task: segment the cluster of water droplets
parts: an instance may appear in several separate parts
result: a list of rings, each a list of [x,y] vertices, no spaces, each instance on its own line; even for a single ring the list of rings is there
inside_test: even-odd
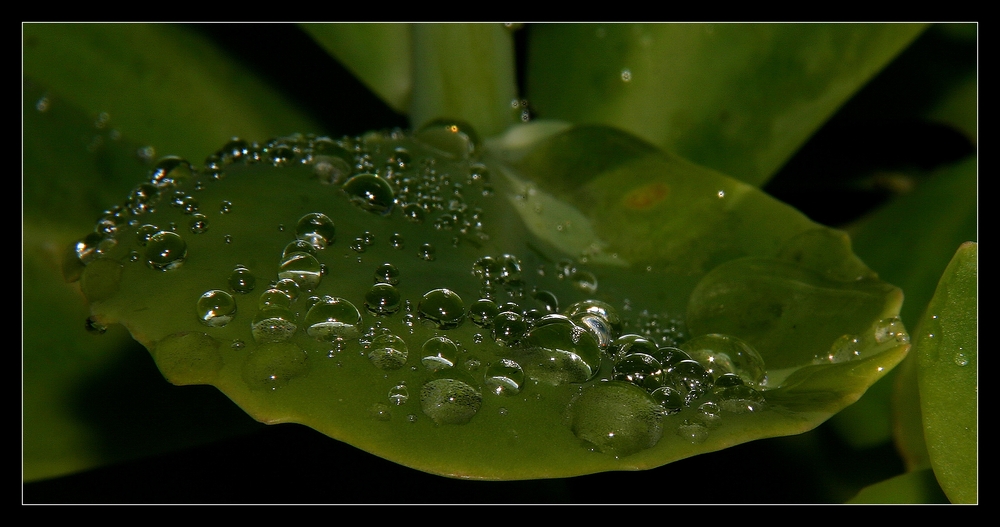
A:
[[[175,382],[211,382],[227,356],[239,361],[242,379],[253,391],[279,393],[295,379],[309,374],[317,362],[368,361],[373,381],[389,383],[383,397],[367,403],[373,420],[390,422],[400,411],[408,422],[418,422],[421,413],[437,425],[462,425],[473,420],[490,398],[524,398],[536,387],[581,386],[582,390],[566,409],[570,428],[587,444],[614,455],[626,455],[657,444],[665,417],[687,411],[675,430],[697,442],[728,412],[746,413],[763,409],[764,367],[759,355],[744,342],[719,334],[690,339],[679,315],[634,309],[628,300],[615,304],[603,295],[598,275],[583,258],[547,260],[531,252],[483,254],[478,248],[488,244],[504,226],[487,213],[497,193],[491,171],[478,157],[478,140],[468,125],[438,121],[413,134],[395,130],[364,137],[289,136],[258,144],[235,138],[206,159],[202,169],[174,156],[159,160],[122,205],[104,212],[92,232],[73,245],[64,266],[68,280],[81,280],[84,293],[92,303],[113,299],[130,264],[158,277],[187,276],[193,237],[210,238],[221,247],[247,243],[224,227],[233,217],[251,218],[250,204],[229,197],[209,203],[199,192],[237,177],[235,166],[304,167],[322,190],[334,189],[342,205],[315,203],[285,224],[268,226],[284,246],[282,250],[232,262],[190,301],[190,316],[201,332],[189,328],[158,341],[153,355],[176,366]],[[423,269],[443,261],[462,266],[461,276],[427,274]],[[357,221],[342,223],[345,209],[363,215],[370,228],[357,229]],[[363,292],[342,280],[367,272]],[[434,232],[424,240],[413,233]],[[95,332],[101,324],[88,318]]]

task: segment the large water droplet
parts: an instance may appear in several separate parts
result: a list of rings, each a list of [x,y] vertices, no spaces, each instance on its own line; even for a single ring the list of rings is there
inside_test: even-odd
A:
[[[405,342],[401,337],[391,334],[382,334],[374,338],[371,343],[368,356],[371,362],[377,367],[384,370],[393,370],[401,368],[406,362],[408,355],[408,348]]]
[[[366,210],[380,214],[389,213],[394,203],[394,193],[389,183],[382,178],[374,174],[360,174],[351,178],[344,184],[343,189],[348,195],[351,202]]]
[[[365,306],[371,313],[381,316],[387,316],[399,311],[401,304],[401,297],[399,292],[394,286],[387,283],[378,283],[373,285],[365,295]]]
[[[469,124],[458,121],[438,119],[429,123],[416,132],[414,136],[417,140],[452,158],[467,159],[474,153],[478,145],[478,137]]]
[[[327,216],[321,213],[310,213],[301,217],[297,223],[296,228],[296,235],[297,239],[305,241],[317,250],[321,250],[331,244],[335,241],[335,226],[333,221]]]
[[[618,458],[630,455],[655,446],[662,436],[662,409],[646,391],[629,383],[611,381],[588,386],[570,404],[568,415],[569,425],[575,435],[590,447]]]
[[[584,382],[594,377],[601,368],[601,351],[596,341],[589,332],[560,315],[548,315],[539,320],[526,335],[523,343],[524,349],[518,351],[518,361],[531,378],[554,385]]]
[[[722,374],[733,373],[737,375],[751,388],[757,388],[765,384],[766,374],[766,368],[763,360],[758,352],[743,340],[733,336],[718,334],[710,334],[696,337],[678,346],[694,360],[698,361],[713,378],[718,379]]]
[[[502,358],[490,364],[486,369],[484,376],[484,383],[488,390],[497,395],[514,395],[519,394],[524,384],[525,376],[523,369],[516,361],[506,358]]]
[[[441,336],[429,338],[422,346],[422,355],[421,362],[429,371],[436,371],[454,367],[458,354],[458,349],[455,343],[451,339]]]
[[[289,309],[281,307],[271,307],[257,312],[252,321],[251,326],[252,335],[258,343],[281,342],[287,340],[293,335],[297,328],[294,322],[296,316]]]
[[[325,297],[309,309],[305,317],[304,323],[308,334],[316,339],[328,341],[357,339],[360,334],[361,314],[354,305],[345,299],[332,297]]]
[[[170,335],[156,342],[151,351],[153,357],[160,371],[171,384],[179,385],[210,384],[215,381],[224,363],[219,351],[220,342],[205,333],[185,332]]]
[[[241,294],[246,294],[250,292],[254,289],[256,282],[256,278],[249,269],[241,265],[237,265],[230,275],[228,282],[231,289],[235,292]]]
[[[164,271],[176,269],[182,265],[187,256],[187,244],[178,234],[168,231],[159,231],[148,239],[146,247],[146,260],[149,266],[154,269]]]
[[[237,310],[237,305],[233,297],[228,292],[220,290],[211,290],[206,292],[199,298],[196,308],[196,313],[200,322],[205,325],[211,327],[222,327],[229,323],[235,315]]]
[[[460,326],[465,317],[465,309],[461,297],[451,290],[442,288],[429,291],[419,301],[417,311],[421,317],[430,321],[439,329],[451,329]]]
[[[322,272],[320,263],[312,254],[301,252],[295,252],[284,258],[280,265],[278,276],[281,279],[292,279],[299,288],[308,292],[316,289],[321,281],[322,277]]]
[[[243,367],[242,375],[245,383],[252,389],[259,390],[275,390],[287,384],[291,379],[305,374],[308,370],[307,353],[296,344],[289,342],[273,342],[263,344],[249,353]]]
[[[429,381],[422,387],[420,396],[422,411],[438,425],[447,424],[464,424],[468,422],[476,415],[482,404],[482,395],[474,388],[465,382],[455,379],[443,378]]]

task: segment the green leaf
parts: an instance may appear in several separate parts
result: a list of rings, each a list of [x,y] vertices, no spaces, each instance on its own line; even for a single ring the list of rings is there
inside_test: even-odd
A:
[[[934,478],[934,473],[928,469],[906,473],[878,483],[865,488],[855,497],[847,502],[851,504],[916,504],[947,503],[947,500]]]
[[[918,378],[925,436],[932,468],[942,488],[953,503],[978,503],[978,467],[978,355],[977,351],[978,319],[978,244],[970,242],[961,246],[942,277],[937,290],[917,329],[914,344],[918,361]]]
[[[601,123],[625,129],[667,150],[756,186],[765,183],[839,107],[923,31],[923,24],[546,24],[531,27],[528,70],[528,99],[541,117],[580,123]]]
[[[470,123],[476,131],[486,137],[498,134],[515,122],[511,102],[517,99],[513,42],[510,31],[500,24],[417,24],[412,26],[414,62],[413,95],[410,110],[410,122],[414,129],[419,128],[438,118],[458,119]]]
[[[139,144],[154,147],[158,153],[197,159],[203,155],[207,145],[218,145],[235,136],[258,141],[281,134],[318,131],[318,126],[312,119],[257,76],[188,27],[165,24],[25,24],[23,28],[24,44],[24,76],[96,118],[100,115],[106,127],[115,129]]]
[[[401,114],[406,114],[409,110],[413,86],[412,24],[377,24],[363,23],[341,24],[327,24],[307,23],[300,26],[328,52],[335,57],[388,105]]]
[[[112,326],[103,334],[87,330],[88,306],[78,287],[63,280],[65,251],[81,235],[80,226],[101,216],[101,211],[134,187],[136,174],[148,170],[145,162],[137,155],[138,145],[106,128],[95,127],[92,119],[70,103],[28,82],[23,91],[24,157],[22,248],[23,311],[22,394],[23,442],[22,475],[25,482],[49,478],[245,433],[255,425],[212,392],[183,392],[166,386],[146,352],[120,326]]]
[[[123,324],[149,350],[166,379],[176,384],[213,384],[257,420],[267,423],[297,422],[390,460],[431,473],[471,479],[518,479],[563,477],[603,471],[645,469],[752,440],[808,431],[851,403],[904,357],[910,345],[897,320],[900,291],[878,280],[850,251],[846,235],[814,224],[750,186],[665,154],[623,132],[601,127],[523,127],[485,145],[465,144],[476,134],[449,124],[414,134],[371,133],[358,140],[300,136],[282,137],[251,151],[220,149],[221,168],[196,187],[183,172],[165,171],[159,196],[133,212],[135,224],[116,217],[115,244],[87,260],[79,282],[98,322]],[[702,360],[664,373],[626,370],[629,350],[676,347]],[[732,384],[715,383],[703,370],[724,368],[706,357],[734,361]],[[659,403],[650,392],[665,381],[684,401]],[[366,161],[380,176],[363,173]]]

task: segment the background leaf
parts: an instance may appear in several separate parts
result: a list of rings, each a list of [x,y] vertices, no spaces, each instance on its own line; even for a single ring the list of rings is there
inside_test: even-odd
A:
[[[918,377],[925,434],[932,467],[941,487],[953,503],[978,503],[978,403],[978,345],[978,245],[970,242],[962,245],[943,276],[936,293],[918,327],[914,344],[918,362]]]
[[[927,27],[919,24],[552,24],[533,27],[528,66],[528,99],[541,117],[584,123],[601,123],[623,128],[671,152],[756,186],[765,183],[838,108]]]

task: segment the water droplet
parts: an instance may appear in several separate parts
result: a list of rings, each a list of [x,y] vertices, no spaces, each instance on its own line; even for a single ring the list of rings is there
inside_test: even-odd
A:
[[[390,315],[398,311],[401,305],[401,297],[399,292],[394,286],[387,283],[377,283],[372,286],[365,296],[365,307],[372,313],[376,315],[383,316]]]
[[[322,277],[320,262],[312,254],[301,252],[295,252],[284,258],[280,265],[280,269],[278,275],[279,279],[291,279],[299,288],[308,292],[317,289]]]
[[[151,349],[151,354],[164,377],[174,385],[211,384],[216,380],[223,365],[223,360],[219,350],[221,343],[207,334],[196,332],[183,332],[170,335],[156,342]]]
[[[585,300],[571,305],[565,310],[564,315],[583,327],[590,331],[602,349],[608,349],[611,344],[620,334],[622,330],[622,323],[617,313],[612,306],[604,302],[596,300]]]
[[[699,444],[703,443],[707,440],[709,433],[708,428],[703,424],[695,422],[693,423],[687,420],[685,420],[683,424],[678,427],[677,434],[688,441],[693,444]]]
[[[685,402],[688,406],[695,400],[707,394],[712,387],[713,381],[711,376],[700,363],[694,360],[681,360],[664,371],[661,377],[663,385],[671,386],[684,392]]]
[[[146,261],[151,268],[162,271],[166,271],[176,269],[182,265],[187,256],[187,244],[178,234],[168,231],[159,231],[148,239],[146,247]]]
[[[482,404],[482,395],[474,388],[465,382],[455,379],[444,378],[428,381],[421,389],[420,399],[422,411],[438,425],[447,424],[464,424],[468,422],[476,415]]]
[[[755,412],[762,409],[765,401],[763,395],[753,388],[745,384],[738,375],[731,373],[725,373],[716,380],[712,393],[712,397],[723,410],[738,414]]]
[[[228,201],[229,200],[225,200],[221,202],[220,209],[220,213],[223,214],[227,214],[232,212],[232,202]]]
[[[484,383],[488,390],[497,395],[515,395],[519,393],[524,385],[525,375],[523,370],[519,364],[512,359],[502,358],[487,367],[484,376]]]
[[[284,291],[274,288],[270,288],[262,293],[258,300],[258,310],[266,310],[274,308],[280,308],[287,309],[290,307],[291,299]]]
[[[621,71],[621,79],[622,81],[627,83],[631,81],[632,79],[632,72],[627,68],[626,68]]]
[[[662,420],[663,412],[659,404],[645,391],[629,383],[610,381],[587,386],[570,404],[568,415],[570,428],[576,436],[592,449],[620,458],[654,447],[662,435]]]
[[[406,403],[409,398],[409,393],[405,382],[401,382],[393,387],[389,390],[388,396],[389,400],[393,405],[400,406]]]
[[[664,415],[669,415],[680,412],[685,407],[684,398],[680,391],[668,386],[661,386],[651,392],[651,396],[663,409]]]
[[[458,121],[444,120],[434,120],[423,127],[415,133],[414,138],[428,146],[449,157],[460,159],[467,159],[473,154],[478,146],[478,137],[469,124]]]
[[[259,390],[275,390],[287,384],[291,379],[305,374],[308,370],[307,353],[296,344],[289,342],[272,342],[263,344],[249,353],[244,364],[242,374],[244,382],[252,389]]]
[[[384,283],[393,285],[397,285],[399,281],[400,271],[396,266],[390,263],[384,263],[377,268],[375,272],[374,279],[376,283]]]
[[[422,355],[421,362],[429,371],[436,371],[453,367],[458,355],[458,349],[455,343],[451,339],[441,336],[429,338],[423,345],[421,352]]]
[[[241,294],[246,294],[250,292],[254,289],[256,282],[256,278],[249,269],[241,265],[237,265],[230,274],[228,281],[230,288],[235,292]]]
[[[718,334],[710,334],[696,337],[678,346],[694,360],[698,361],[713,378],[718,379],[722,374],[733,373],[739,376],[746,385],[756,389],[765,383],[766,375],[766,368],[763,360],[758,352],[743,340],[733,336]]]
[[[153,168],[151,172],[150,182],[161,190],[167,188],[173,188],[181,185],[192,178],[193,174],[193,170],[191,164],[186,160],[176,156],[167,156],[159,160]]]
[[[592,294],[596,292],[598,286],[597,277],[592,273],[588,271],[578,269],[570,275],[569,279],[575,288],[587,294]]]
[[[368,357],[373,364],[377,367],[384,370],[393,370],[401,368],[406,362],[408,355],[408,348],[405,342],[401,337],[391,334],[383,334],[377,336],[372,340],[369,351]]]
[[[539,320],[524,338],[524,349],[518,352],[519,362],[531,378],[554,385],[584,382],[594,377],[601,368],[601,351],[596,341],[589,332],[562,315],[548,315]]]
[[[425,221],[426,217],[426,211],[417,203],[408,203],[402,207],[402,212],[403,216],[414,223],[421,223]]]
[[[402,235],[398,233],[395,233],[390,236],[390,245],[395,249],[403,249],[405,245],[404,244],[404,239]]]
[[[296,227],[296,235],[297,239],[304,241],[311,245],[315,250],[321,250],[331,244],[335,241],[335,226],[333,221],[327,216],[321,213],[309,213],[301,217],[298,221]]]
[[[500,312],[496,303],[488,299],[479,299],[470,306],[469,311],[469,318],[477,325],[481,327],[491,326],[493,321]]]
[[[211,290],[206,292],[199,298],[196,308],[196,313],[200,322],[205,325],[211,327],[222,327],[229,323],[236,314],[237,305],[234,299],[228,292],[220,290]]]
[[[325,297],[308,310],[304,322],[307,334],[319,340],[331,341],[336,340],[350,340],[358,338],[360,334],[361,314],[354,305],[345,299],[332,297]]]
[[[892,317],[880,320],[876,325],[874,336],[877,343],[882,344],[894,339],[897,343],[904,344],[909,342],[910,338],[900,318],[898,317]]]
[[[957,352],[954,357],[954,363],[959,366],[963,367],[968,365],[970,361],[969,357],[963,352]]]
[[[496,342],[503,346],[511,347],[519,343],[524,336],[528,329],[528,324],[524,320],[522,315],[514,311],[505,311],[500,313],[494,318],[492,323],[493,329],[493,337]]]
[[[89,263],[83,270],[80,279],[81,291],[90,302],[95,302],[105,300],[115,295],[118,291],[123,271],[123,265],[116,260],[108,258],[97,258]]]
[[[465,309],[461,297],[449,289],[433,289],[422,296],[417,308],[419,316],[432,322],[439,329],[452,329],[461,325],[465,317]]]
[[[260,310],[254,317],[251,323],[251,331],[256,342],[261,343],[281,342],[290,338],[295,332],[298,326],[294,323],[295,315],[289,309],[281,307],[271,307],[269,308]]]
[[[374,403],[369,409],[369,416],[377,421],[389,421],[391,418],[391,414],[390,407],[384,403]]]
[[[366,210],[380,214],[386,214],[391,211],[394,201],[394,193],[388,182],[375,174],[359,174],[351,178],[344,184],[343,189],[348,195],[351,202]]]
[[[195,234],[200,234],[204,233],[208,231],[208,224],[207,217],[203,214],[197,213],[192,215],[189,225],[190,231]]]
[[[426,261],[432,261],[436,259],[436,250],[434,246],[428,243],[426,243],[421,245],[418,254],[420,258]]]
[[[660,387],[660,380],[662,367],[659,361],[652,356],[644,353],[629,353],[616,362],[613,372],[613,379],[632,383],[649,391],[653,391]]]

